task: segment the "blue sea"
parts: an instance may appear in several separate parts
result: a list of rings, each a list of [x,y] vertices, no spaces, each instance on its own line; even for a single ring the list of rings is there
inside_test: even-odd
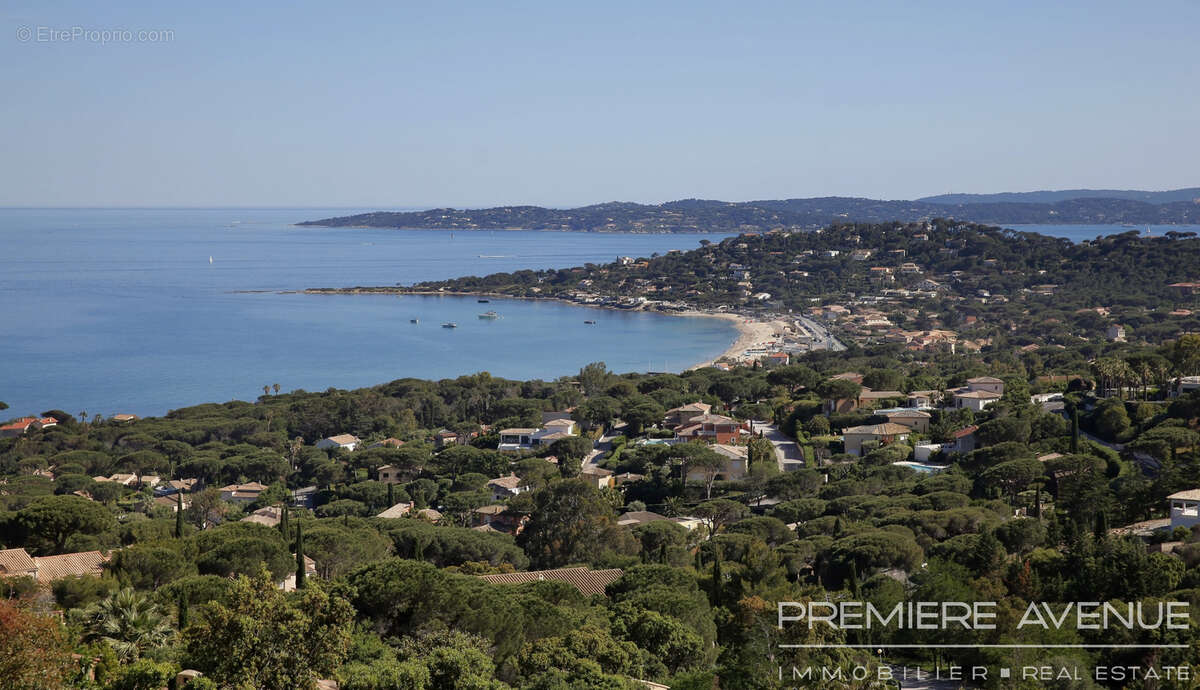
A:
[[[0,399],[11,406],[0,418],[62,409],[70,413],[159,415],[178,407],[206,402],[256,399],[264,385],[279,383],[283,390],[363,387],[403,377],[443,378],[483,371],[511,379],[552,378],[573,374],[590,361],[605,361],[613,371],[680,370],[721,353],[737,337],[733,327],[722,320],[596,310],[552,302],[444,297],[277,294],[273,291],[321,287],[382,285],[531,268],[565,267],[697,247],[701,238],[717,241],[724,235],[650,235],[520,231],[456,231],[300,228],[298,221],[362,212],[358,209],[0,209]],[[479,320],[476,315],[491,309],[502,314],[498,321]],[[440,328],[441,322],[457,322],[457,329]]]
[[[178,407],[206,402],[256,398],[264,385],[279,383],[284,390],[362,387],[403,377],[444,378],[482,371],[509,378],[553,378],[574,373],[591,361],[604,361],[615,371],[680,370],[721,353],[737,337],[732,325],[720,320],[595,310],[551,302],[444,297],[276,294],[301,288],[384,285],[529,268],[557,268],[696,247],[701,239],[720,240],[721,234],[650,235],[521,231],[456,231],[300,228],[294,222],[377,209],[304,208],[300,209],[0,209],[0,399],[11,406],[0,418],[60,408],[72,413],[157,415]],[[1129,230],[1119,226],[1021,226],[1025,229],[1077,240]],[[476,315],[490,309],[502,314],[498,321],[479,320]],[[1152,233],[1200,227],[1151,226]],[[457,329],[440,328],[441,322],[457,322]]]

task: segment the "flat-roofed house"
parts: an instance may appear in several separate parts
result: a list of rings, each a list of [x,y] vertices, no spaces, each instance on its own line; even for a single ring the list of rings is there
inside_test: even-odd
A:
[[[533,428],[510,428],[499,431],[500,438],[498,450],[505,451],[510,451],[528,449],[533,447],[535,434],[541,430]]]
[[[954,403],[956,408],[961,409],[970,409],[976,412],[982,411],[988,406],[1001,399],[1002,394],[984,390],[969,390],[954,393]]]
[[[1172,529],[1183,527],[1189,529],[1195,525],[1200,524],[1200,489],[1192,489],[1174,493],[1168,496],[1170,511],[1170,525]]]
[[[862,456],[864,444],[878,443],[880,445],[884,445],[900,440],[906,440],[912,431],[909,427],[899,424],[889,422],[882,424],[858,426],[843,429],[845,452],[852,455]]]

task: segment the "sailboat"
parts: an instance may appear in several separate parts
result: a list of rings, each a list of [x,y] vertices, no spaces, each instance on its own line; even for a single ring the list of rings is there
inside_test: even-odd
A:
[[[210,256],[208,260],[211,265],[213,262],[213,258],[210,254]]]

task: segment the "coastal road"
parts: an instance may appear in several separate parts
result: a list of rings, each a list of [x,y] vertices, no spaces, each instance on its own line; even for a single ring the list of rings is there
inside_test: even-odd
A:
[[[775,425],[757,421],[751,421],[751,431],[756,435],[760,433],[774,445],[780,472],[797,469],[804,466],[805,460],[802,452],[798,445],[788,437]]]
[[[794,318],[806,328],[812,335],[814,341],[821,344],[822,347],[813,349],[828,349],[832,351],[842,351],[847,348],[831,335],[829,331],[822,325],[808,317],[796,315]]]

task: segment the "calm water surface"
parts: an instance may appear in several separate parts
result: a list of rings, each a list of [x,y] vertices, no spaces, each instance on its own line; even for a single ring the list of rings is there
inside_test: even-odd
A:
[[[0,382],[0,399],[12,406],[0,418],[59,408],[69,412],[161,414],[172,408],[204,402],[255,398],[264,384],[280,383],[284,390],[364,387],[407,376],[443,378],[481,371],[512,378],[552,378],[573,373],[590,361],[604,360],[614,371],[678,370],[721,353],[737,335],[729,324],[716,320],[594,310],[549,302],[493,300],[485,306],[471,298],[241,294],[235,290],[281,290],[320,286],[381,285],[530,268],[564,267],[696,247],[701,239],[720,240],[721,235],[642,235],[516,231],[454,231],[297,228],[293,222],[359,212],[355,209],[0,209]],[[476,314],[492,309],[503,314],[497,321],[481,321]],[[445,321],[458,322],[457,330],[439,327]]]

